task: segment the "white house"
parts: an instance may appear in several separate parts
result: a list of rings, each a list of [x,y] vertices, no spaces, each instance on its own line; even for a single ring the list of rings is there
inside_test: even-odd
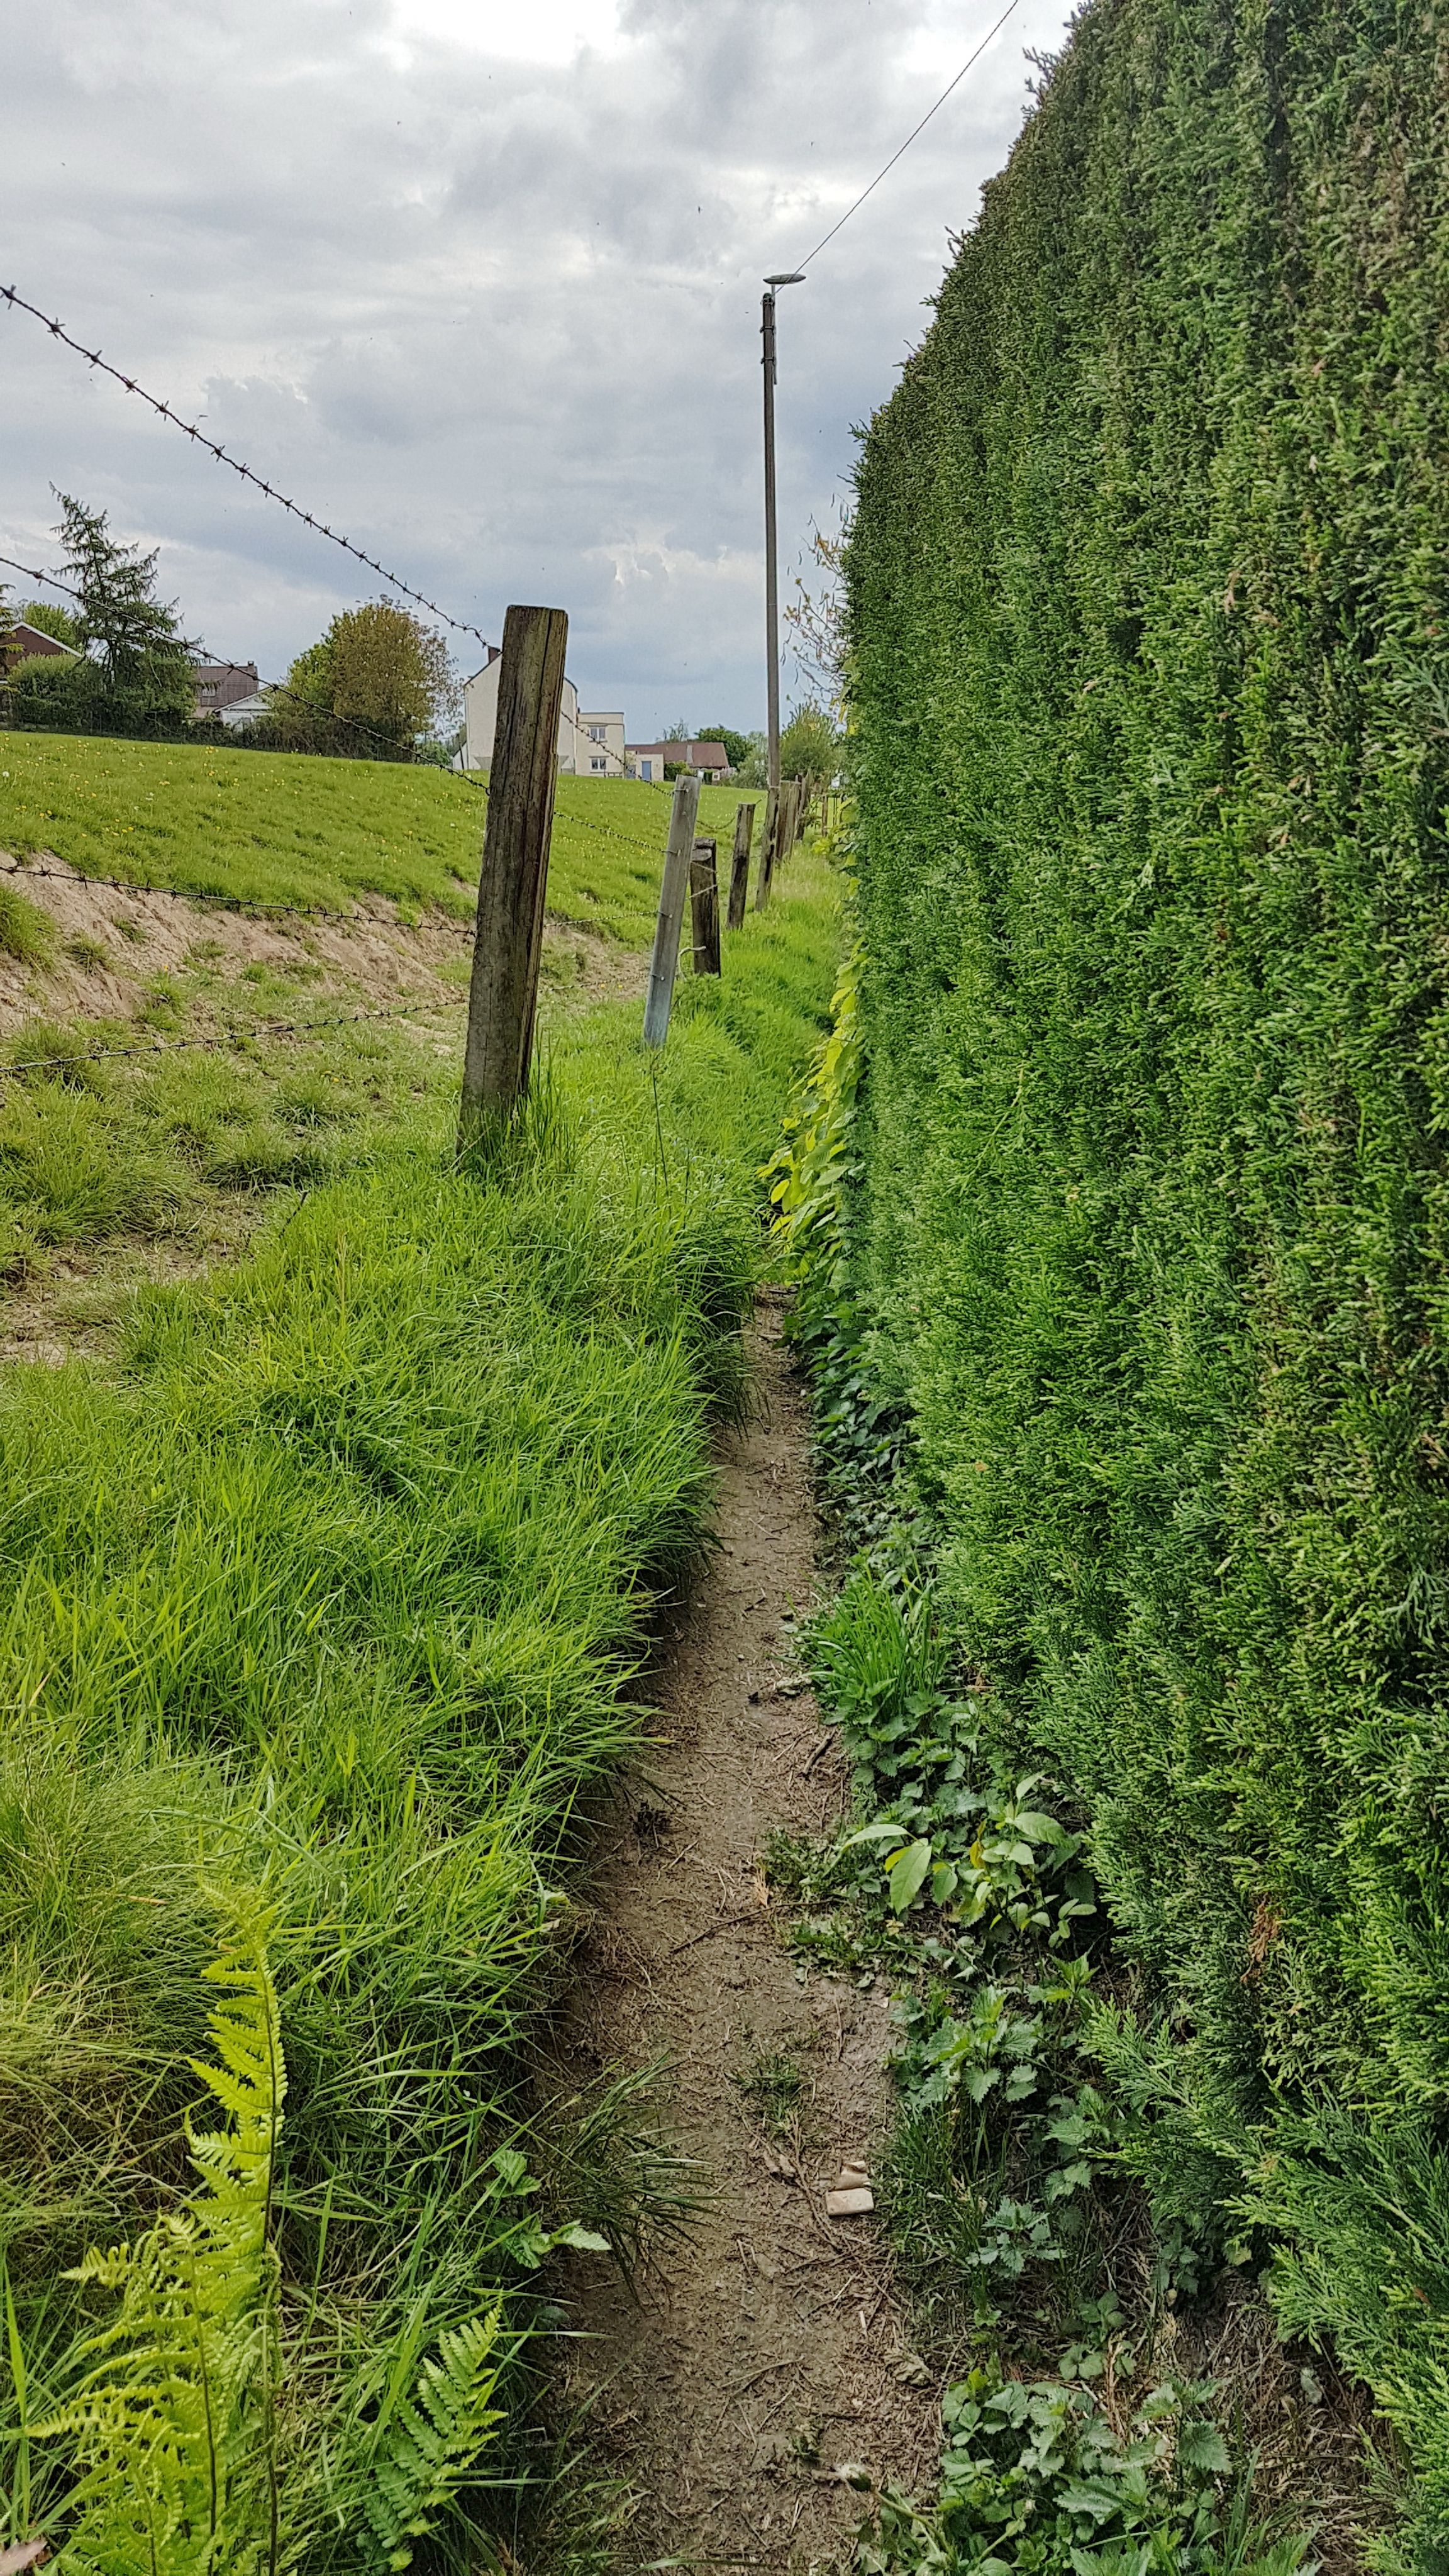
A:
[[[267,718],[273,712],[267,691],[256,689],[221,704],[214,711],[219,714],[223,727],[231,731],[241,731]]]
[[[622,711],[582,712],[577,717],[577,744],[576,767],[579,774],[621,776],[625,773],[625,720]]]
[[[625,723],[622,712],[581,712],[576,685],[565,677],[558,731],[558,763],[562,775],[624,776]],[[502,654],[490,646],[486,663],[463,684],[465,742],[460,765],[467,769],[486,769],[491,761],[496,725]]]

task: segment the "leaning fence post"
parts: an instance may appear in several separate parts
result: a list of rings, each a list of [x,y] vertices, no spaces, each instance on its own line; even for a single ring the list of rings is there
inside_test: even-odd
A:
[[[699,837],[694,840],[690,871],[694,973],[718,975],[722,972],[717,869],[717,844],[713,837]]]
[[[765,824],[756,883],[755,909],[764,909],[770,896],[776,852],[780,808],[781,792],[772,788],[767,793]]]
[[[734,931],[742,926],[746,908],[749,867],[756,809],[753,799],[738,803],[735,823],[727,919],[727,926]]]
[[[568,624],[561,609],[512,605],[506,612],[473,955],[458,1142],[462,1154],[481,1129],[509,1119],[528,1088],[544,913]]]
[[[700,783],[696,773],[676,779],[644,1016],[643,1035],[645,1045],[662,1046],[667,1032],[677,967],[684,902],[689,876]]]

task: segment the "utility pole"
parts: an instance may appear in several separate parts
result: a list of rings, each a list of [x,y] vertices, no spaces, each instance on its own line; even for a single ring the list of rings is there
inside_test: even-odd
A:
[[[762,302],[762,356],[764,383],[764,458],[766,582],[768,784],[771,811],[778,811],[780,784],[780,716],[775,433],[776,336],[776,289],[804,281],[803,271],[767,277]]]

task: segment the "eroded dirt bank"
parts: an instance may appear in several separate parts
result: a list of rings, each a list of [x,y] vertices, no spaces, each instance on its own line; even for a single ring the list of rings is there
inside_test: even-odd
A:
[[[627,2556],[780,2568],[822,2566],[845,2548],[868,2503],[859,2474],[921,2488],[931,2479],[938,2418],[873,2218],[827,2216],[824,2200],[849,2163],[872,2167],[887,2128],[888,1992],[797,1973],[760,1868],[770,1832],[825,1829],[844,1804],[844,1775],[809,1694],[791,1695],[779,1623],[810,1595],[814,1533],[803,1400],[781,1345],[778,1314],[764,1308],[753,1337],[754,1409],[748,1429],[723,1442],[717,1554],[668,1622],[655,1682],[661,1742],[625,1801],[593,1894],[597,1912],[559,2037],[577,2070],[669,2059],[672,2142],[697,2163],[711,2199],[685,2242],[666,2246],[631,2298],[619,2285],[580,2264],[575,2393],[593,2392],[596,2434],[641,2495]]]

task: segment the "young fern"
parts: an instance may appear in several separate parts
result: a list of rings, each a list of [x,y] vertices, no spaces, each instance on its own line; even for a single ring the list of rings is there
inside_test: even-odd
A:
[[[269,1918],[256,1900],[232,1900],[232,1924],[207,1977],[228,1991],[208,2022],[217,2062],[193,2067],[230,2122],[215,2132],[189,2134],[190,2151],[204,2187],[183,2212],[168,2216],[136,2244],[92,2251],[70,2277],[120,2294],[111,2323],[83,2340],[77,2356],[90,2364],[70,2402],[34,2431],[34,2438],[68,2439],[75,2447],[82,2474],[57,2519],[74,2522],[56,2563],[65,2576],[212,2576],[280,2576],[282,2564],[275,2440],[279,2273],[269,2227],[285,2080],[276,1997],[264,1955]]]
[[[403,2401],[370,2452],[357,2458],[355,2495],[366,2537],[361,2556],[368,2570],[404,2571],[412,2565],[411,2540],[428,2534],[436,2516],[460,2489],[501,2415],[490,2403],[499,2376],[491,2358],[498,2334],[498,2308],[441,2336],[438,2356],[425,2358],[412,2397]]]
[[[231,1899],[231,1926],[207,1978],[227,1990],[208,2020],[215,2063],[192,2062],[227,2125],[187,2136],[202,2187],[190,2203],[133,2244],[90,2253],[69,2278],[120,2294],[114,2318],[76,2348],[85,2372],[71,2400],[29,2435],[73,2443],[81,2475],[54,2518],[70,2530],[54,2561],[58,2576],[289,2576],[321,2522],[328,2528],[328,2564],[352,2563],[374,2576],[411,2567],[413,2540],[426,2535],[467,2478],[495,2425],[497,2307],[441,2336],[438,2347],[366,2424],[356,2425],[320,2496],[305,2444],[284,2460],[279,2453],[277,2403],[281,2375],[280,2268],[271,2233],[285,2075],[277,2001],[265,1954],[270,1919],[257,1899]]]

